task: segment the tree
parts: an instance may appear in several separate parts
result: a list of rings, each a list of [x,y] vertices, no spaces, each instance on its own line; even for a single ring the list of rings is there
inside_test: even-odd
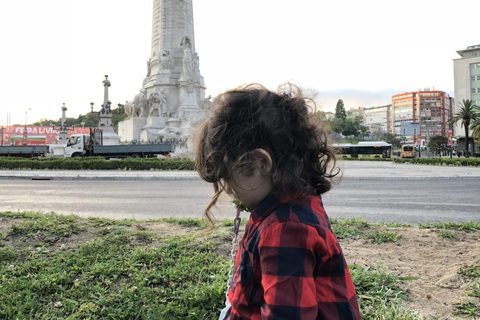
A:
[[[469,133],[470,123],[480,117],[480,115],[477,110],[478,110],[478,106],[475,105],[472,100],[467,99],[463,101],[460,105],[460,109],[454,116],[451,121],[453,123],[461,121],[461,126],[465,127],[465,157],[469,157]]]
[[[476,106],[475,110],[478,115],[476,119],[472,121],[470,125],[470,129],[473,130],[472,135],[475,140],[480,140],[480,106]]]
[[[346,136],[350,136],[352,135],[357,137],[360,131],[360,121],[358,120],[346,119],[344,123],[342,133]]]
[[[433,135],[430,139],[428,144],[427,146],[429,149],[431,151],[436,155],[440,156],[442,151],[443,151],[447,150],[448,138],[441,135]]]
[[[401,142],[399,138],[393,134],[387,133],[384,134],[384,139],[387,143],[392,144],[393,147],[401,147]]]
[[[336,105],[335,114],[335,118],[340,119],[344,122],[346,119],[347,118],[346,113],[344,106],[343,100],[341,99],[339,99]]]
[[[330,119],[329,118],[328,122],[332,131],[338,133],[342,133],[343,129],[343,125],[344,121],[341,119],[334,117]]]
[[[123,104],[119,104],[118,106],[119,107],[112,110],[112,123],[114,126],[114,131],[117,132],[118,132],[118,124],[119,122],[124,120],[127,118],[127,114],[125,112],[125,108]]]

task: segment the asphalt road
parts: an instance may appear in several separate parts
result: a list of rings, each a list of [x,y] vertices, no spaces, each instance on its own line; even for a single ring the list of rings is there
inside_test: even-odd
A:
[[[0,211],[19,211],[29,210],[86,216],[94,216],[121,219],[127,218],[144,219],[152,219],[168,217],[200,217],[213,192],[210,185],[200,180],[109,181],[56,180],[46,181],[16,180],[1,180],[0,185]],[[360,217],[375,222],[397,222],[413,224],[424,222],[449,221],[453,222],[470,221],[480,222],[480,179],[447,179],[403,180],[381,179],[379,180],[344,180],[337,186],[323,196],[325,207],[329,216],[337,218]],[[226,196],[219,204],[219,210],[214,213],[219,218],[231,218],[235,213]]]

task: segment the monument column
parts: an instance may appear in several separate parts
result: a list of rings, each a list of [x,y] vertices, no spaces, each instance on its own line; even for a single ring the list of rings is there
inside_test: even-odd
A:
[[[192,139],[192,133],[205,116],[205,88],[204,79],[200,72],[199,56],[196,51],[193,16],[193,0],[153,0],[151,51],[150,56],[147,60],[147,71],[140,92],[127,104],[130,111],[129,118],[119,124],[119,132],[124,140],[138,140],[143,141],[173,139]],[[132,110],[143,109],[149,111],[136,117]],[[146,103],[142,103],[142,97],[146,98]]]
[[[108,75],[105,75],[105,80],[103,81],[104,89],[104,101],[100,113],[100,123],[98,128],[102,130],[103,140],[103,145],[119,145],[120,138],[114,131],[112,120],[112,116],[111,103],[108,99],[108,89],[111,85],[111,83],[108,79]]]

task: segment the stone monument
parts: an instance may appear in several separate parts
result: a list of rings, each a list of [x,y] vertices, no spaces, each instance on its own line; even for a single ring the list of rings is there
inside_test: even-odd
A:
[[[151,51],[151,55],[147,62],[147,72],[141,88],[131,101],[126,101],[125,108],[127,119],[119,123],[118,131],[122,141],[132,141],[179,140],[185,142],[185,147],[176,148],[176,154],[186,153],[190,155],[192,151],[192,140],[194,133],[205,117],[206,111],[204,107],[210,105],[206,102],[204,80],[200,73],[199,66],[199,57],[195,50],[192,0],[153,0],[153,9]]]
[[[104,101],[100,113],[100,121],[99,128],[102,132],[103,145],[118,145],[120,142],[120,138],[114,131],[112,120],[112,116],[111,103],[108,97],[108,88],[112,85],[108,79],[108,75],[105,75],[105,80],[103,81],[104,89]]]
[[[62,111],[61,125],[59,129],[59,135],[57,135],[55,140],[55,144],[52,148],[54,157],[55,156],[63,156],[64,152],[64,148],[68,140],[68,129],[66,125],[66,111],[68,110],[65,105],[65,103],[63,103],[63,105],[61,109]]]

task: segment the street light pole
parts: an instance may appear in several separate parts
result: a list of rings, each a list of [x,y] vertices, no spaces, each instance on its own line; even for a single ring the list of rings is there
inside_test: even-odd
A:
[[[27,144],[28,137],[27,122],[27,114],[29,110],[30,112],[31,108],[28,108],[25,112],[25,124],[23,136],[23,143],[22,143],[25,147]]]

